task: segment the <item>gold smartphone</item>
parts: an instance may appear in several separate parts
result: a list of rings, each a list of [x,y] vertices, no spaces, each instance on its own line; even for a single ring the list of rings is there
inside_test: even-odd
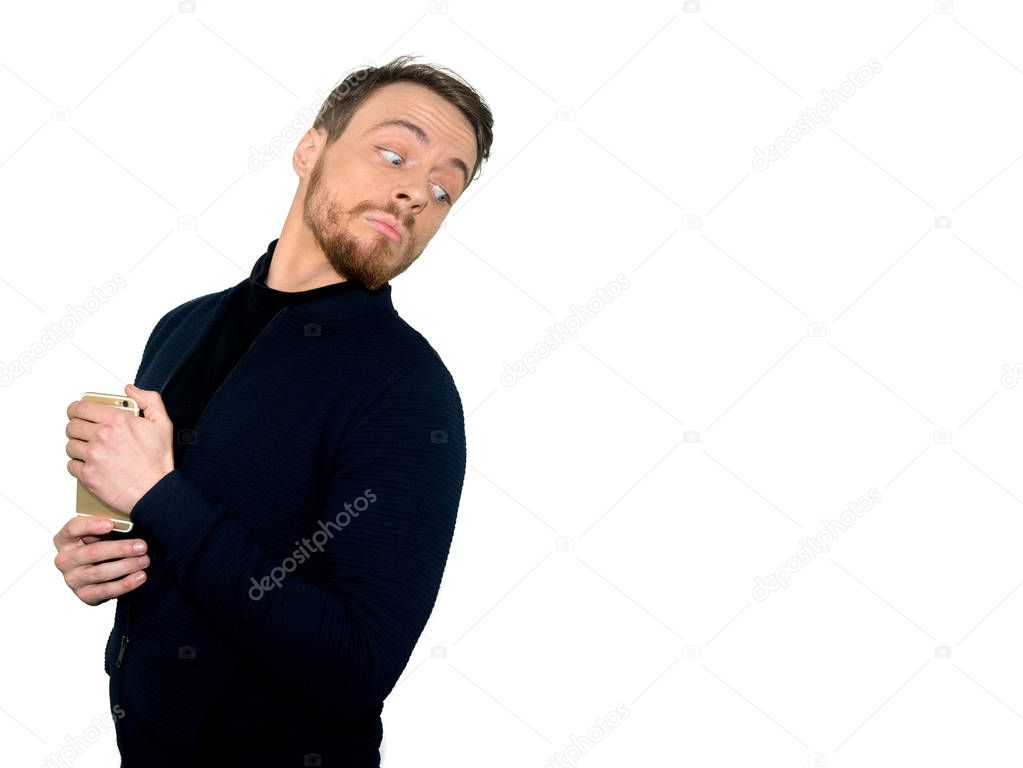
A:
[[[85,515],[105,517],[114,520],[113,530],[126,533],[132,529],[133,523],[128,515],[122,513],[103,502],[81,483],[77,478],[76,514]],[[139,406],[135,400],[125,395],[90,392],[84,392],[79,399],[98,402],[106,406],[132,413],[139,417]]]

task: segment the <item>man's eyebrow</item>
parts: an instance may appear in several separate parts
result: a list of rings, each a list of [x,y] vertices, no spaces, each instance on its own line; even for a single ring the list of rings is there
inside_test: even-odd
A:
[[[425,145],[429,145],[429,138],[424,129],[417,124],[402,118],[392,118],[379,122],[370,128],[371,131],[390,126],[395,126],[404,127],[412,133],[420,144]],[[457,157],[451,157],[447,162],[459,168],[463,174],[463,191],[468,184],[469,170],[465,162]]]

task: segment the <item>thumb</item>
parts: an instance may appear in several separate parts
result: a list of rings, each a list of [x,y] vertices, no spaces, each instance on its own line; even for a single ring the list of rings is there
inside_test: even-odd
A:
[[[125,393],[134,399],[138,402],[140,408],[144,413],[145,418],[152,421],[169,421],[169,416],[164,405],[160,393],[154,390],[142,390],[130,384],[125,385]]]

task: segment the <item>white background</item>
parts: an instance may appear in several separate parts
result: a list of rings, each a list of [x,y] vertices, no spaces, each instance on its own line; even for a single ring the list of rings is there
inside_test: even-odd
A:
[[[960,766],[1018,762],[1023,716],[1020,418],[1023,407],[1023,263],[1019,223],[1023,165],[1023,54],[1018,3],[850,2],[733,2],[706,0],[688,13],[680,2],[449,4],[252,3],[199,1],[191,13],[172,3],[15,3],[0,28],[1,364],[32,364],[0,387],[0,509],[6,522],[0,559],[0,763],[39,767],[63,748],[75,767],[117,765],[102,656],[115,605],[83,606],[54,569],[52,535],[73,512],[74,479],[65,471],[65,407],[85,389],[116,392],[133,378],[153,323],[173,305],[239,282],[280,229],[297,183],[289,157],[325,95],[348,70],[408,52],[456,70],[483,93],[496,115],[494,155],[419,261],[392,284],[395,306],[436,347],[456,379],[466,412],[469,459],[455,539],[432,621],[384,710],[384,765],[526,766]],[[37,342],[116,274],[126,283],[49,350]],[[761,170],[752,160],[832,93],[833,110]],[[861,513],[807,563],[789,560],[857,503]],[[538,350],[547,335],[583,316],[571,338]],[[754,596],[755,585],[782,569],[788,586]],[[254,148],[275,144],[279,155],[258,169],[249,164]],[[833,96],[873,59],[879,72]],[[532,373],[501,376],[524,360]]]

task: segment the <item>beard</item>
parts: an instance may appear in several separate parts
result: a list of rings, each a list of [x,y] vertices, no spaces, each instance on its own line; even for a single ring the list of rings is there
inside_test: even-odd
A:
[[[303,219],[338,276],[363,284],[371,292],[383,286],[392,278],[404,272],[420,254],[416,252],[416,240],[412,230],[413,225],[412,216],[403,219],[401,211],[393,200],[382,206],[366,199],[346,210],[335,201],[328,199],[321,183],[322,164],[319,159],[312,170],[304,201]],[[350,228],[365,212],[380,211],[391,215],[405,227],[404,241],[397,245],[383,233],[374,231],[373,241],[368,243]]]

